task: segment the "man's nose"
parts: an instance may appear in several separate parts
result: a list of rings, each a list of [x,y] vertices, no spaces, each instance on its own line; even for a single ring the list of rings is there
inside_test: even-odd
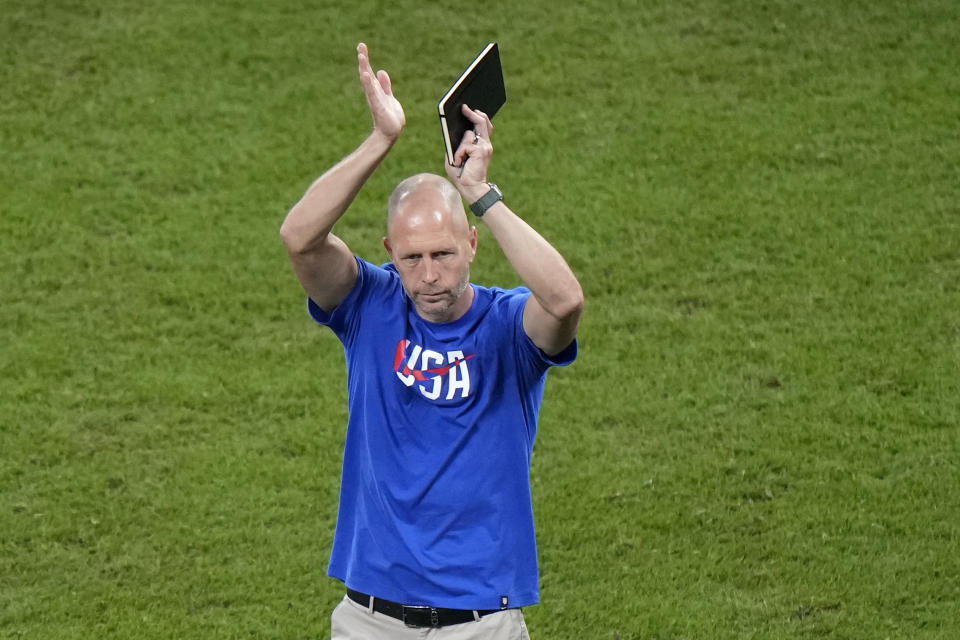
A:
[[[435,283],[439,278],[439,272],[432,259],[427,258],[424,262],[423,279],[425,283]]]

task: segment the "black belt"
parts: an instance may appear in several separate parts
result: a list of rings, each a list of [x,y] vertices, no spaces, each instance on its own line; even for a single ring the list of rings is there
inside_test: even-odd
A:
[[[441,627],[475,621],[477,618],[497,612],[499,610],[469,610],[437,608],[426,606],[408,606],[380,598],[374,597],[373,610],[402,621],[408,626],[415,627]],[[347,589],[347,594],[350,599],[364,607],[369,607],[371,596],[351,589]]]

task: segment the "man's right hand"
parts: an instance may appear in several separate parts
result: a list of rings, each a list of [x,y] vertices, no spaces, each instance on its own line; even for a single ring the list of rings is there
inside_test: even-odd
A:
[[[373,72],[370,64],[366,44],[360,43],[357,48],[359,74],[373,120],[374,130],[359,147],[313,182],[299,202],[293,206],[281,227],[281,235],[296,274],[306,292],[319,307],[328,312],[335,308],[351,291],[357,276],[357,263],[347,244],[331,232],[334,225],[352,203],[361,188],[395,143],[405,124],[404,112],[398,100],[393,96],[390,78],[385,71]]]
[[[386,71],[382,70],[374,73],[370,63],[367,46],[363,43],[357,45],[359,75],[373,120],[374,130],[384,136],[391,142],[397,139],[405,125],[405,117],[401,103],[393,96],[391,81]]]

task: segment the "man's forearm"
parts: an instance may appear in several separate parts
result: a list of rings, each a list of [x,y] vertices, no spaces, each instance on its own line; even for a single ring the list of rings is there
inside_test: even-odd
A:
[[[289,212],[281,227],[281,235],[288,250],[294,253],[306,253],[323,245],[334,225],[352,203],[362,186],[372,174],[396,141],[374,130],[357,149],[314,181],[300,200]]]
[[[514,213],[501,201],[490,208],[484,215],[482,219],[490,230],[513,268],[543,308],[557,319],[562,320],[580,312],[583,304],[583,292],[575,275],[560,253],[532,227]]]

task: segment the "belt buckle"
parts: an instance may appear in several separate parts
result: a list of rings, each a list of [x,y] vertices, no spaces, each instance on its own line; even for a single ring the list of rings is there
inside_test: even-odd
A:
[[[425,613],[429,610],[430,618],[430,627],[440,627],[439,613],[436,608],[424,606],[403,606],[402,613],[402,620],[405,625],[409,627],[420,627],[425,625],[412,623],[407,621],[408,612]]]

